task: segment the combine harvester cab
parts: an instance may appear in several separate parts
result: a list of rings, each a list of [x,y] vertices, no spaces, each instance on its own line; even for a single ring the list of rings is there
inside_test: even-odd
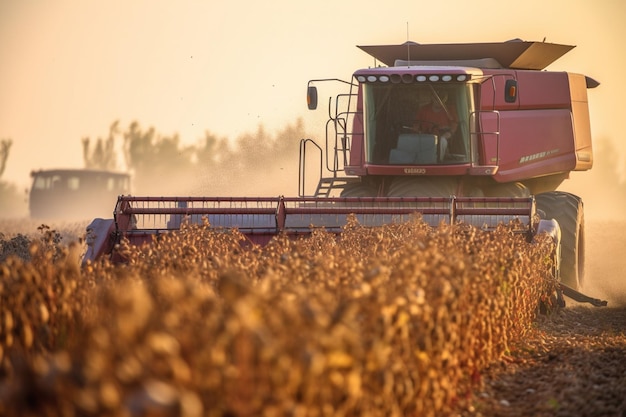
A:
[[[280,232],[302,237],[318,226],[339,234],[348,214],[354,214],[364,226],[376,226],[408,219],[414,213],[421,213],[429,224],[462,222],[489,229],[518,218],[531,239],[534,234],[548,231],[557,241],[563,292],[575,300],[603,304],[579,293],[584,273],[584,219],[582,199],[574,195],[556,190],[572,171],[589,170],[593,164],[587,90],[599,84],[585,75],[543,70],[574,46],[516,40],[502,43],[377,45],[358,47],[376,59],[374,67],[356,70],[350,82],[336,79],[310,80],[307,90],[308,107],[313,110],[318,107],[318,84],[344,87],[329,99],[325,144],[307,138],[300,143],[299,197],[245,198],[119,197],[112,220],[95,220],[89,228],[87,261],[106,255],[116,257],[114,246],[126,237],[133,245],[149,241],[155,235],[177,229],[184,219],[197,223],[205,215],[213,228],[239,229],[253,243],[263,244]]]

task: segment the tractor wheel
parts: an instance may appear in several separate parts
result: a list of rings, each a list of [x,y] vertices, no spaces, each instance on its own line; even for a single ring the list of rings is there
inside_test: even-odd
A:
[[[584,220],[583,202],[581,198],[570,193],[554,191],[536,195],[537,208],[541,216],[547,219],[556,219],[561,229],[561,281],[566,285],[578,291],[583,286],[585,263]]]
[[[367,184],[359,182],[357,183],[351,183],[347,184],[340,194],[341,197],[375,197],[377,194],[377,190],[373,187]]]
[[[457,190],[457,184],[456,179],[445,177],[427,177],[417,176],[415,177],[398,177],[392,182],[389,189],[388,196],[395,197],[449,197],[456,194]]]

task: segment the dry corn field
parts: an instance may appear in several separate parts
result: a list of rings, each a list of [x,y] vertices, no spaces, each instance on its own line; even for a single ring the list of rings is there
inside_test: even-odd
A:
[[[351,220],[339,240],[321,230],[301,241],[278,237],[265,247],[241,247],[239,232],[225,233],[200,225],[188,226],[141,248],[119,246],[130,262],[118,267],[102,261],[80,269],[81,244],[64,245],[61,237],[81,235],[74,229],[63,234],[44,226],[30,236],[16,234],[5,226],[0,249],[0,416],[367,416],[626,415],[626,314],[624,309],[591,309],[575,306],[541,316],[537,300],[549,301],[556,285],[551,273],[551,241],[541,236],[532,244],[506,226],[489,233],[463,226],[431,228],[418,218],[407,223],[368,229]]]

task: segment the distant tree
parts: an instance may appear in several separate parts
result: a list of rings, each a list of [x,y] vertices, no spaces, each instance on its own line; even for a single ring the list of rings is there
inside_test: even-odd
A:
[[[25,215],[27,211],[26,202],[24,196],[18,190],[15,184],[12,184],[2,180],[0,180],[0,217],[7,218],[12,218],[21,217]],[[5,171],[12,144],[12,139],[2,139],[0,142],[0,179]]]
[[[106,139],[98,138],[95,147],[91,149],[91,141],[89,137],[82,138],[84,166],[88,169],[115,170],[117,167],[117,162],[115,150],[115,137],[119,134],[118,121],[116,121],[109,127],[109,134]]]
[[[0,181],[0,218],[17,218],[26,216],[28,211],[26,197],[22,192],[20,192],[15,184],[4,181]]]
[[[240,159],[246,168],[270,170],[278,168],[286,162],[297,162],[299,144],[299,140],[305,136],[302,119],[298,119],[295,124],[289,124],[284,129],[277,132],[272,136],[268,134],[262,126],[258,128],[256,134],[247,134],[239,138],[237,142]]]
[[[126,163],[134,178],[134,185],[139,193],[169,193],[174,192],[183,193],[191,187],[190,179],[193,179],[194,159],[195,151],[194,147],[183,147],[180,142],[179,136],[162,137],[156,134],[154,127],[142,132],[137,122],[132,122],[128,131],[124,133],[124,155]]]
[[[195,155],[195,163],[199,166],[207,168],[213,167],[218,165],[229,159],[232,154],[227,138],[219,138],[207,131],[205,134],[205,138],[196,146]]]
[[[274,194],[277,183],[286,180],[296,188],[297,182],[297,172],[299,139],[305,137],[302,119],[273,135],[269,134],[261,124],[255,133],[246,133],[233,142],[225,138],[219,138],[207,131],[204,138],[195,145],[183,145],[178,135],[160,136],[153,127],[144,129],[134,120],[125,132],[120,132],[117,121],[112,124],[106,141],[99,139],[94,149],[89,148],[89,138],[83,139],[83,151],[86,167],[110,169],[115,157],[115,138],[121,134],[123,140],[121,148],[126,166],[133,178],[133,194],[168,195],[247,195]]]
[[[10,139],[2,139],[0,142],[0,179],[5,171],[6,165],[12,144],[12,140]]]
[[[233,146],[228,146],[234,142],[221,141],[207,134],[204,145],[198,151],[198,174],[201,192],[205,195],[236,196],[274,196],[282,194],[290,194],[289,188],[295,193],[297,188],[297,176],[299,140],[305,137],[303,123],[299,118],[296,123],[287,125],[284,129],[274,134],[269,134],[263,126],[259,126],[256,132],[243,134],[235,140]]]

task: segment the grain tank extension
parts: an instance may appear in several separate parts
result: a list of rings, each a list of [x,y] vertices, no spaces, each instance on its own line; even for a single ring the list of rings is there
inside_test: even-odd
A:
[[[91,235],[86,261],[103,255],[114,256],[114,244],[126,237],[134,244],[149,240],[152,235],[179,228],[181,221],[196,221],[204,215],[214,227],[237,228],[254,242],[264,243],[279,232],[305,236],[314,227],[323,227],[339,233],[348,213],[354,213],[362,224],[374,226],[404,219],[412,213],[420,212],[433,226],[444,220],[450,223],[461,221],[490,229],[513,218],[521,220],[530,235],[546,230],[560,237],[561,276],[566,295],[578,298],[584,272],[584,219],[582,199],[572,194],[556,190],[572,171],[590,170],[593,160],[587,90],[599,84],[585,75],[543,69],[571,50],[573,46],[516,40],[496,43],[375,45],[358,47],[373,57],[376,65],[355,71],[350,81],[323,79],[308,81],[307,98],[309,109],[317,109],[319,90],[333,88],[328,107],[325,142],[320,144],[311,139],[301,139],[298,197],[250,198],[119,197],[112,220],[96,219],[89,227]]]

